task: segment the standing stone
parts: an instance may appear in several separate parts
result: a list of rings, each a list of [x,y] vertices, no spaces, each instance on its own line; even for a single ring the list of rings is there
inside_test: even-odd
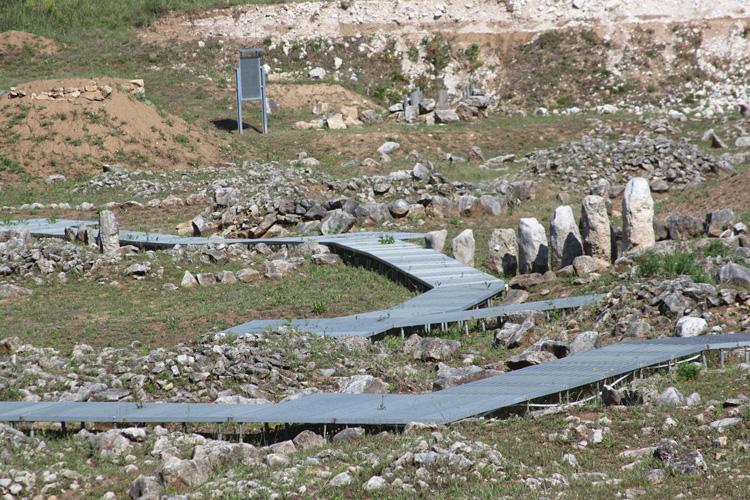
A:
[[[514,229],[493,229],[490,235],[488,245],[489,247],[485,265],[490,270],[498,274],[502,273],[506,276],[515,276],[518,268],[518,247]]]
[[[606,262],[611,262],[613,254],[612,241],[612,236],[614,232],[611,226],[607,212],[605,199],[600,196],[592,195],[585,197],[582,203],[582,213],[580,223],[580,233],[583,239],[583,249],[585,254],[602,260]]]
[[[648,182],[645,178],[633,178],[627,184],[623,196],[622,206],[623,224],[623,253],[633,250],[640,250],[654,245],[655,241],[653,226],[653,220],[654,214],[653,203]]]
[[[435,250],[442,253],[444,251],[445,243],[447,237],[448,231],[444,229],[437,231],[433,231],[426,233],[424,239],[426,248]]]
[[[455,238],[453,239],[451,247],[453,258],[465,264],[474,267],[475,242],[472,229],[466,229]]]
[[[570,206],[561,206],[556,208],[553,218],[550,225],[550,252],[551,270],[556,271],[561,268],[572,264],[574,259],[583,254],[583,247],[580,233]]]
[[[545,274],[548,270],[548,259],[549,249],[545,229],[536,218],[523,218],[519,220],[518,232],[519,274],[538,273]]]
[[[114,213],[110,211],[100,211],[99,226],[99,244],[101,252],[107,255],[115,255],[120,247],[119,238],[119,230],[117,221]]]

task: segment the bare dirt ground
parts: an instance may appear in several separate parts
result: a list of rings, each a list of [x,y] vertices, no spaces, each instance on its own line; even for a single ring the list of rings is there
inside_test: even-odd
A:
[[[0,56],[11,59],[23,57],[35,57],[53,55],[61,46],[55,41],[48,38],[20,31],[13,30],[0,33]]]
[[[3,173],[10,180],[23,174],[38,178],[57,173],[68,175],[100,172],[102,163],[123,163],[140,168],[183,168],[215,162],[221,158],[221,152],[208,135],[199,128],[191,126],[179,117],[166,115],[139,95],[128,80],[108,78],[94,79],[69,79],[36,81],[17,86],[17,90],[25,92],[27,96],[14,98],[3,96],[0,112],[4,126],[0,132],[2,150],[11,151],[19,164]],[[112,90],[110,95],[100,100],[92,100],[83,95],[72,97],[76,93],[64,93],[62,97],[50,98],[46,95],[64,90],[108,87]]]
[[[268,89],[268,95],[276,99],[282,109],[302,109],[311,112],[316,104],[327,101],[335,110],[345,106],[380,109],[380,106],[363,96],[355,93],[339,85],[321,84],[293,84],[269,84]]]

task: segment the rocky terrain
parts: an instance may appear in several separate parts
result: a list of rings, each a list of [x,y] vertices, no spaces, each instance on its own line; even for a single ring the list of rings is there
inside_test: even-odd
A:
[[[83,31],[0,32],[0,135],[0,400],[275,404],[317,393],[425,394],[623,341],[744,332],[750,323],[750,168],[750,98],[747,75],[750,59],[750,11],[743,1],[633,2],[530,0],[443,2],[348,1],[266,3],[176,12],[150,5],[154,20],[93,40]],[[218,425],[0,424],[0,498],[69,499],[344,498],[744,498],[750,486],[750,372],[747,350],[695,359],[571,393],[572,405],[555,398],[461,422],[384,427]],[[575,310],[516,314],[439,331],[416,328],[402,336],[325,338],[289,328],[233,338],[222,329],[254,319],[329,317],[392,307],[417,293],[369,270],[350,266],[324,245],[222,244],[149,250],[119,244],[119,232],[126,229],[223,238],[266,238],[362,231],[401,232],[426,233],[423,244],[508,281],[496,305],[598,293],[606,294],[599,304]],[[255,133],[257,103],[246,103],[246,134],[235,136],[233,72],[237,48],[261,47],[269,82],[270,135]],[[68,227],[64,239],[34,239],[27,231],[5,228],[3,222],[29,218],[90,220],[100,227]]]

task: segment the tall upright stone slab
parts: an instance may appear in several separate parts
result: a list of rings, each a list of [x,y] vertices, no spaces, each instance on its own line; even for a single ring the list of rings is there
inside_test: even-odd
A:
[[[475,242],[472,229],[466,229],[453,239],[451,247],[452,251],[452,255],[454,259],[465,264],[474,267],[475,246]]]
[[[583,254],[583,245],[581,236],[573,214],[571,206],[560,206],[556,208],[552,221],[550,224],[550,266],[551,270],[556,271],[564,267],[572,264],[574,259]]]
[[[448,232],[446,229],[427,232],[424,237],[425,243],[425,247],[428,249],[432,249],[442,253],[444,252],[446,237],[447,239]]]
[[[606,201],[603,197],[595,195],[589,195],[584,198],[582,202],[582,211],[580,223],[580,232],[583,242],[583,250],[585,254],[602,260],[606,262],[612,261],[616,256],[616,249],[613,249],[613,238],[614,232],[607,214]]]
[[[655,236],[653,226],[654,211],[652,198],[648,181],[644,178],[634,178],[629,180],[624,191],[622,205],[623,227],[623,253],[647,248],[655,244]]]
[[[518,268],[518,246],[514,229],[493,229],[489,237],[487,258],[485,264],[488,269],[498,274],[502,273],[506,276],[515,276]]]
[[[115,214],[111,211],[101,211],[99,219],[99,247],[101,252],[107,255],[112,255],[116,254],[120,247],[119,236],[119,229]]]
[[[519,220],[518,233],[519,271],[520,274],[537,273],[546,273],[549,269],[548,262],[549,248],[545,230],[536,218],[523,218]]]

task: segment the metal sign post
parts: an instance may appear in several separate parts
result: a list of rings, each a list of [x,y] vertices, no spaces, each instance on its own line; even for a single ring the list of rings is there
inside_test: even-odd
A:
[[[268,129],[267,124],[266,96],[265,73],[264,69],[260,63],[260,52],[264,49],[243,49],[239,51],[239,64],[235,71],[237,100],[238,126],[239,135],[243,133],[242,116],[242,100],[261,100],[263,133],[267,133]]]

